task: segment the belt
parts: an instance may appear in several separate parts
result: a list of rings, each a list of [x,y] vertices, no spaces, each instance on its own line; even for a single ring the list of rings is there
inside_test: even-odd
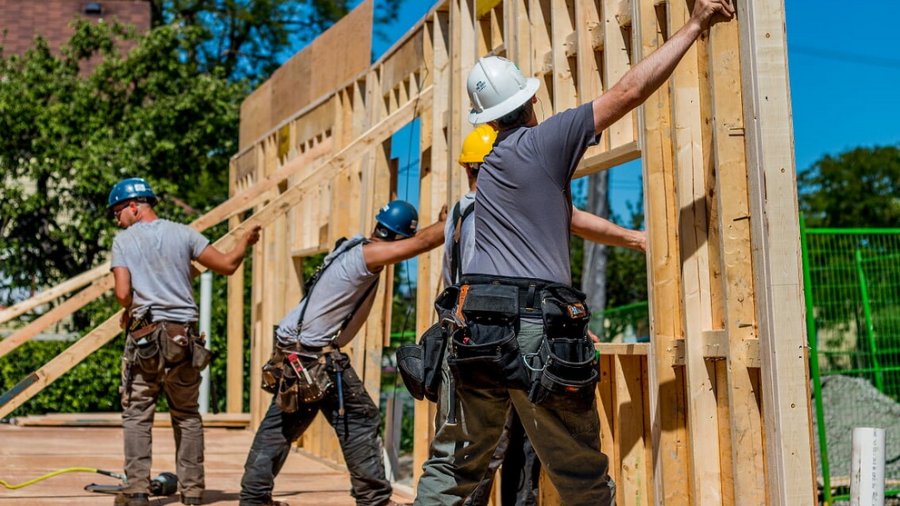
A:
[[[195,322],[181,322],[166,320],[162,320],[154,322],[147,322],[146,320],[142,320],[137,324],[135,328],[129,331],[129,334],[135,339],[139,339],[150,334],[157,329],[160,324],[164,324],[168,327],[170,326],[174,327],[178,326],[183,327],[186,334],[192,334],[192,332]]]
[[[305,345],[299,342],[293,342],[289,344],[279,343],[275,344],[278,349],[284,352],[296,352],[303,353],[301,352],[320,354],[329,353],[333,351],[339,351],[339,347],[331,345],[317,346],[311,346]]]
[[[510,286],[514,286],[518,288],[518,303],[520,315],[525,316],[537,316],[541,314],[541,307],[540,292],[546,287],[552,285],[559,285],[559,283],[536,278],[531,278],[474,274],[467,274],[462,276],[460,284],[467,285],[494,284]]]

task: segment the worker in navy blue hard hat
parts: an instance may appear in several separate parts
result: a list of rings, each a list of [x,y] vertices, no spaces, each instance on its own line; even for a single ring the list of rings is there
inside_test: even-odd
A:
[[[275,331],[275,349],[269,363],[262,369],[263,385],[276,394],[257,431],[246,461],[241,482],[240,506],[285,504],[272,499],[274,481],[291,448],[291,443],[300,437],[318,413],[322,412],[337,434],[350,476],[352,494],[358,506],[384,506],[392,504],[392,487],[385,474],[380,437],[380,411],[341,348],[352,341],[369,316],[383,267],[411,258],[434,248],[442,243],[446,207],[442,210],[436,223],[418,231],[418,215],[414,206],[402,200],[394,200],[378,210],[371,236],[358,235],[340,241],[307,283],[304,297],[280,322]],[[324,368],[324,374],[312,373],[309,378],[317,378],[317,395],[299,395],[300,374],[279,373],[277,379],[272,371],[315,371]]]
[[[246,231],[230,251],[222,253],[193,228],[158,217],[154,209],[158,199],[150,184],[142,178],[127,178],[115,184],[109,194],[107,210],[122,230],[115,237],[112,250],[111,267],[114,276],[116,298],[124,309],[122,324],[127,334],[122,372],[121,400],[123,409],[126,487],[114,500],[117,505],[148,505],[151,462],[151,432],[156,404],[161,391],[165,391],[176,436],[176,470],[182,502],[186,504],[200,504],[204,487],[203,449],[204,445],[202,423],[198,403],[201,370],[209,363],[209,353],[204,347],[204,336],[197,333],[198,310],[193,296],[192,277],[192,260],[215,272],[230,276],[241,263],[247,249],[259,240],[259,226]]]

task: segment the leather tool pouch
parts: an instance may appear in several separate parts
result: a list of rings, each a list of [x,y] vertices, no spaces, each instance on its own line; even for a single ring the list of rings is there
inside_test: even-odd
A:
[[[599,378],[597,362],[594,347],[586,332],[590,314],[584,303],[584,294],[565,285],[550,285],[542,291],[542,308],[544,327],[544,336],[537,356],[532,358],[531,368],[535,373],[528,397],[534,404],[553,409],[580,411],[590,408],[595,396],[595,388]]]
[[[155,323],[146,326],[130,334],[129,338],[130,342],[127,344],[126,353],[131,353],[133,366],[146,373],[155,373],[161,371],[164,366],[161,354],[160,342],[162,331],[161,326]]]
[[[275,401],[279,408],[286,413],[296,412],[301,404],[315,403],[323,399],[333,385],[333,383],[326,366],[326,358],[324,354],[295,354],[293,365],[291,356],[294,352],[284,352],[277,349],[268,363],[262,367],[263,389],[275,394]],[[275,365],[275,361],[280,356],[281,367]]]
[[[521,355],[517,339],[519,323],[518,287],[492,283],[488,284],[463,285],[465,295],[462,299],[461,311],[466,325],[455,330],[450,336],[450,352],[448,356],[448,363],[456,382],[467,387],[476,388],[491,388],[502,387],[527,390],[529,386],[529,375]]]
[[[167,365],[173,365],[178,364],[186,360],[190,354],[190,342],[191,338],[188,326],[170,322],[165,322],[161,324],[165,332],[160,336],[160,346],[162,350],[163,357]]]
[[[192,367],[198,370],[203,370],[209,365],[213,357],[212,352],[205,347],[206,340],[204,334],[191,339],[191,363]]]
[[[459,292],[458,286],[451,286],[444,290],[438,297],[435,304],[440,321],[429,328],[423,334],[418,344],[400,346],[397,351],[397,362],[400,373],[405,385],[413,397],[419,400],[427,399],[436,403],[439,397],[442,380],[442,365],[447,345],[447,337],[450,330],[450,326],[445,319],[454,310]]]

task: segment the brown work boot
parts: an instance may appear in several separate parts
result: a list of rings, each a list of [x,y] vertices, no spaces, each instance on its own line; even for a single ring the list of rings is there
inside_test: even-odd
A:
[[[114,505],[117,506],[150,506],[149,495],[145,493],[131,493],[127,494],[124,493],[116,495]]]
[[[192,496],[188,497],[182,495],[181,503],[185,505],[202,505],[202,497]]]

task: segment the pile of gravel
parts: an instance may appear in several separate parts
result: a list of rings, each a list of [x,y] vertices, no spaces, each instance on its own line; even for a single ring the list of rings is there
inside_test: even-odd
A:
[[[867,379],[836,375],[822,377],[822,394],[825,430],[826,428],[830,475],[835,478],[849,477],[851,461],[852,432],[855,427],[885,428],[885,480],[900,480],[900,404],[876,389]],[[820,484],[822,475],[818,436],[817,418],[813,416],[816,459]]]

